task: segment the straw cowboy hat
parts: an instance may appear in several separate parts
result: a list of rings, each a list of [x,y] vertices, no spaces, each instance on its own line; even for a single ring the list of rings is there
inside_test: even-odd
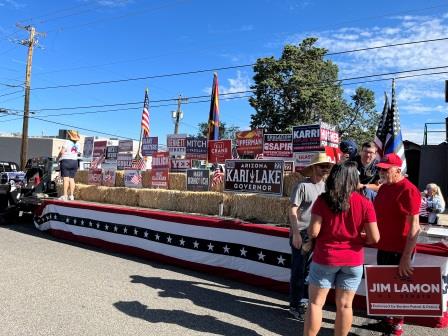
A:
[[[68,130],[67,132],[67,136],[70,140],[75,141],[79,141],[80,139],[80,135],[79,137],[78,131],[74,130]]]
[[[304,168],[301,172],[301,174],[308,177],[311,176],[312,172],[312,167],[319,164],[329,164],[331,168],[333,165],[326,153],[322,152],[319,152],[314,156],[309,165]]]

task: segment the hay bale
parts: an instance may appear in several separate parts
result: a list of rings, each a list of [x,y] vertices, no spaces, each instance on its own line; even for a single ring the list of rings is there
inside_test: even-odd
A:
[[[75,199],[79,199],[87,201],[102,203],[106,203],[106,197],[107,193],[112,189],[108,187],[89,185],[83,185],[82,187],[78,187],[78,192],[76,193],[75,191]]]
[[[115,187],[124,187],[124,171],[122,170],[117,170],[116,172]]]
[[[284,225],[284,224],[288,223],[288,219],[289,199],[285,197],[275,197],[263,195],[236,193],[232,194],[228,193],[225,198],[225,210],[230,212],[227,214],[231,217],[238,218],[251,221],[278,224]]]
[[[84,184],[88,184],[88,170],[78,170],[75,176],[75,182],[78,183]]]
[[[142,187],[145,188],[150,188],[151,184],[151,170],[146,170],[141,173],[142,179]]]
[[[176,190],[185,191],[186,189],[186,173],[169,173],[169,189],[172,190]]]
[[[168,210],[176,210],[176,205],[178,194],[182,192],[178,191],[175,191],[159,189],[141,189],[137,190],[138,196],[138,206],[148,208]]]
[[[224,202],[224,196],[222,193],[212,192],[179,192],[179,195],[177,195],[175,204],[176,206],[176,211],[184,212],[205,214],[214,215],[218,215],[219,211],[219,204]]]
[[[107,188],[109,189],[107,193],[105,193],[104,200],[105,203],[114,204],[126,205],[131,206],[137,206],[139,197],[138,196],[138,189],[127,188],[123,187],[117,187],[113,188]],[[103,187],[106,188],[108,187]]]
[[[305,177],[303,176],[299,173],[294,172],[294,173],[285,174],[284,178],[283,195],[283,196],[288,197],[290,197],[291,193],[292,193],[293,189],[297,183],[305,180]]]

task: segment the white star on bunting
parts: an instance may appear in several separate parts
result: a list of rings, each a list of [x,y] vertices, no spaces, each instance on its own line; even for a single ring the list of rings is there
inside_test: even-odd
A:
[[[213,246],[211,242],[206,246],[208,246],[208,250],[211,251],[213,251],[214,245]]]
[[[282,256],[281,254],[278,258],[277,256],[278,264],[280,264],[284,265],[284,262],[285,260]]]
[[[106,223],[105,228],[105,230],[108,231],[109,227]]]
[[[264,258],[265,256],[262,252],[261,250],[258,254],[258,260],[260,260],[264,261]]]
[[[194,244],[194,248],[198,248],[199,247],[199,243],[196,241],[194,241],[193,246]]]
[[[144,233],[144,237],[147,238],[149,233],[146,231]]]
[[[118,231],[118,227],[116,226],[114,226],[114,232],[117,232]]]
[[[230,254],[229,253],[230,248],[226,245],[222,248],[224,249],[224,253]]]
[[[126,226],[123,230],[124,233],[127,233],[128,230]]]
[[[244,247],[240,250],[241,256],[245,256],[246,258],[246,254],[247,252]]]
[[[156,240],[160,240],[160,238],[159,234],[156,234],[155,237]]]
[[[170,243],[171,243],[172,239],[171,236],[168,236],[167,238],[167,242]]]
[[[181,240],[179,242],[181,246],[184,246],[185,245],[185,241],[182,237]]]
[[[138,235],[138,230],[136,229],[134,229],[134,235]]]

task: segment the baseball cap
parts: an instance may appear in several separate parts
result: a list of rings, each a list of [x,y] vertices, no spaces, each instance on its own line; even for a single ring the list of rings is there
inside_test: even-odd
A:
[[[403,163],[401,159],[398,155],[394,153],[390,153],[383,156],[380,162],[376,165],[377,167],[387,169],[391,167],[396,167],[401,168]]]

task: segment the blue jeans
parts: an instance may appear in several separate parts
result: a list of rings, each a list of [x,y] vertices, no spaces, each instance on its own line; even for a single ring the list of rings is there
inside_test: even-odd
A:
[[[291,255],[291,265],[290,290],[289,292],[290,296],[290,307],[297,308],[302,298],[308,298],[308,286],[305,282],[309,269],[311,251],[303,255],[301,250],[294,247],[292,243],[292,236],[290,237]],[[300,231],[302,239],[302,243],[308,241],[307,229]]]

